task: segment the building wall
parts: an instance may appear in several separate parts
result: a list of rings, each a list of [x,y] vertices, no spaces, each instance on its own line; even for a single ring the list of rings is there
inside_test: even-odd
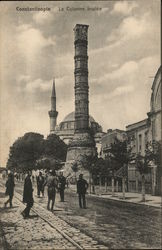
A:
[[[137,123],[130,125],[126,127],[127,134],[130,144],[130,145],[132,148],[132,153],[141,153],[143,156],[145,153],[146,146],[148,139],[148,132],[149,128],[148,125],[148,120],[146,119]]]
[[[126,129],[130,144],[133,148],[132,152],[135,153],[140,153],[143,155],[145,154],[146,144],[148,142],[156,141],[160,141],[161,139],[161,83],[161,68],[159,68],[155,76],[152,87],[152,91],[150,105],[150,111],[148,114],[148,118],[142,121],[127,126]],[[138,172],[137,173],[136,167],[134,162],[133,162],[129,164],[128,169],[128,179],[129,191],[135,192],[134,191],[140,192],[141,190],[141,177]],[[157,186],[159,186],[156,168],[156,167],[158,167],[153,165],[149,174],[146,175],[146,192],[149,193],[154,193],[154,190],[160,188]]]
[[[155,114],[152,114],[151,118],[151,122],[150,131],[151,129],[150,133],[151,135],[150,138],[151,136],[151,141],[155,140],[157,141],[161,140],[161,113],[159,112]]]
[[[148,114],[149,119],[150,123],[150,132],[149,132],[151,139],[151,141],[161,141],[162,143],[162,119],[161,114],[162,110],[161,107],[162,103],[161,88],[161,73],[162,67],[160,67],[155,76],[154,81],[152,87],[152,92],[150,104],[151,108],[150,112]],[[152,168],[152,184],[153,194],[162,194],[162,181],[160,177],[162,173],[162,165],[160,166],[153,165]]]
[[[122,130],[116,129],[114,130],[108,130],[106,134],[101,138],[101,155],[104,159],[106,157],[107,153],[107,149],[110,147],[111,143],[114,143],[115,139],[116,138],[120,140],[124,140],[126,137],[126,132]]]
[[[152,88],[152,92],[150,104],[151,109],[149,113],[148,112],[148,116],[150,120],[151,125],[150,126],[150,134],[151,140],[155,140],[157,141],[161,140],[161,107],[162,103],[161,88],[161,73],[159,69],[155,77]]]
[[[135,154],[140,153],[143,155],[145,154],[146,144],[147,144],[149,135],[148,134],[149,130],[149,126],[148,119],[144,119],[146,120],[143,120],[134,124],[129,125],[126,127],[128,140],[130,145],[132,149],[132,153]],[[132,161],[132,162],[128,164],[128,190],[131,192],[140,192],[141,190],[141,177],[139,173],[136,169],[136,166],[134,161]],[[152,175],[148,174],[146,176],[146,183],[145,181],[146,187],[146,191],[147,193],[151,193],[151,188],[150,190],[151,182],[151,176]]]

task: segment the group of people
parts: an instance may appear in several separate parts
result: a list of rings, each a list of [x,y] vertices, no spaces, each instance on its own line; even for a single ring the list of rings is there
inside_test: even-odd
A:
[[[47,187],[47,192],[48,196],[47,209],[53,211],[54,207],[55,200],[57,189],[60,193],[60,196],[61,202],[64,202],[64,193],[66,182],[66,178],[64,177],[62,172],[61,172],[59,177],[56,176],[56,174],[55,170],[51,170],[47,176],[45,178],[42,174],[42,172],[41,171],[37,177],[37,194],[39,198],[42,193],[42,198],[44,195],[44,189],[46,185]],[[29,171],[27,176],[25,180],[24,187],[23,198],[23,202],[27,204],[25,209],[22,213],[22,214],[24,217],[25,218],[29,217],[30,210],[33,205],[34,200],[33,199],[33,191],[31,177],[31,172]]]
[[[47,192],[48,196],[47,209],[53,211],[55,202],[56,194],[58,190],[60,194],[60,201],[64,203],[64,192],[66,184],[66,178],[64,177],[62,171],[59,176],[59,178],[56,174],[55,170],[50,170],[48,175],[45,178],[42,174],[42,172],[40,172],[38,177],[37,178],[37,194],[39,198],[41,193],[43,197],[44,195],[44,189],[46,185],[47,187]],[[23,193],[23,203],[27,203],[25,208],[22,212],[22,216],[25,218],[28,218],[30,213],[30,209],[31,209],[34,203],[33,194],[33,187],[31,179],[32,174],[29,170],[25,179]],[[87,191],[88,187],[88,185],[87,181],[83,179],[83,174],[79,174],[79,179],[77,182],[77,191],[79,199],[79,207],[85,209],[86,207],[86,202],[85,195]],[[6,193],[9,197],[9,198],[4,204],[5,208],[9,202],[10,203],[10,207],[12,207],[12,202],[14,191],[15,184],[14,183],[14,176],[12,173],[8,173],[8,178],[6,182]]]
[[[47,176],[43,176],[42,172],[39,172],[39,174],[36,178],[37,184],[37,195],[39,198],[41,194],[43,198],[44,196],[44,190],[45,186],[49,187],[49,183],[47,183],[51,181],[49,181],[51,178],[51,174],[53,177],[54,175],[56,180],[55,183],[56,188],[60,193],[60,201],[63,202],[64,202],[64,192],[66,184],[66,178],[64,177],[62,172],[60,172],[59,176],[56,176],[56,174],[55,170],[51,171],[50,170],[48,174],[45,175]],[[50,184],[51,186],[51,183]]]

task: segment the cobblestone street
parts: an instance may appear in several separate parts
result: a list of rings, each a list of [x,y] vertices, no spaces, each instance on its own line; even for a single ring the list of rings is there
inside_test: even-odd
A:
[[[14,199],[14,204],[13,208],[3,208],[5,198],[4,194],[4,190],[2,187],[0,190],[1,200],[0,198],[1,218],[1,225],[3,229],[4,239],[6,242],[7,248],[12,249],[79,249],[108,249],[103,245],[99,244],[90,237],[82,233],[78,230],[68,224],[64,221],[58,218],[58,217],[37,204],[37,198],[34,207],[31,213],[30,219],[23,220],[21,213],[25,206],[21,203],[22,197],[20,194],[16,193]]]
[[[66,203],[59,202],[59,193],[56,197],[56,203],[54,213],[49,212],[46,208],[47,202],[46,191],[44,198],[36,198],[36,191],[34,197],[35,202],[32,210],[30,219],[24,220],[21,215],[24,205],[21,201],[22,199],[22,184],[17,183],[16,188],[17,192],[15,194],[13,202],[14,206],[12,209],[8,208],[4,210],[3,205],[5,199],[4,192],[4,188],[0,187],[1,195],[0,201],[1,213],[1,225],[2,225],[5,238],[10,249],[76,249],[80,247],[80,249],[117,249],[121,248],[126,249],[148,249],[161,248],[160,242],[161,232],[160,226],[161,222],[160,209],[144,206],[138,206],[130,203],[128,204],[111,200],[103,200],[99,198],[87,196],[87,203],[88,207],[86,210],[78,208],[78,199],[76,193],[69,191],[71,190],[66,191],[65,197]],[[69,238],[77,244],[75,245],[69,241]],[[61,234],[65,234],[65,237]]]
[[[31,216],[31,218],[27,220],[24,220],[21,215],[21,211],[23,210],[23,205],[16,199],[14,199],[14,208],[12,209],[9,208],[5,210],[1,208],[1,222],[3,226],[3,229],[7,243],[8,247],[12,249],[27,249],[25,248],[31,249],[29,248],[36,249],[53,249],[53,246],[55,246],[55,249],[59,248],[61,245],[63,250],[67,245],[69,249],[72,247],[56,230],[52,228],[39,217],[35,214],[32,211]],[[3,206],[2,199],[1,200],[1,207]]]

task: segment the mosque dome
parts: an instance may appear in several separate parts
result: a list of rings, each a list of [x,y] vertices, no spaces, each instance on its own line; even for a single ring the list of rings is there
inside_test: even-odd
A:
[[[61,123],[56,127],[56,129],[55,133],[59,135],[61,139],[63,139],[66,143],[70,142],[68,141],[73,138],[74,134],[75,115],[75,112],[72,112],[65,116],[65,117]],[[102,128],[94,119],[90,114],[89,119],[89,126],[93,132],[94,134],[102,132]]]
[[[72,122],[70,121],[74,122],[75,118],[75,112],[74,111],[72,112],[65,116],[65,117],[62,122]],[[95,122],[94,118],[93,118],[90,114],[89,119],[90,124],[91,122]]]

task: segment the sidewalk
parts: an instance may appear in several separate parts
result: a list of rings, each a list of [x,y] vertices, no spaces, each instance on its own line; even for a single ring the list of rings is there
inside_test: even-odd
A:
[[[115,192],[115,194],[113,197],[110,191],[107,192],[107,193],[102,190],[100,192],[97,188],[96,193],[97,194],[90,194],[88,189],[88,196],[96,197],[104,199],[108,199],[113,200],[124,202],[132,203],[140,205],[150,206],[155,207],[161,209],[162,207],[162,197],[158,196],[153,196],[150,194],[146,194],[145,199],[147,200],[144,202],[142,202],[142,194],[140,193],[136,193],[126,192],[125,195],[125,199],[123,199],[123,195],[122,192]],[[68,189],[65,189],[70,191],[76,192],[76,186],[74,185],[70,185]]]

